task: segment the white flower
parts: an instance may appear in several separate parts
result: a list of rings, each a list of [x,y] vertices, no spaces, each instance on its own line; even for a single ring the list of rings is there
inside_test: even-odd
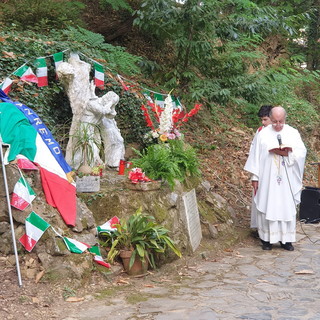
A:
[[[164,102],[165,103],[165,107],[162,113],[161,112],[160,120],[159,133],[162,134],[166,133],[171,131],[173,124],[172,118],[173,112],[173,102],[171,96],[172,95],[168,95]]]
[[[158,138],[159,137],[159,133],[156,131],[152,131],[152,133],[151,133],[153,138]]]

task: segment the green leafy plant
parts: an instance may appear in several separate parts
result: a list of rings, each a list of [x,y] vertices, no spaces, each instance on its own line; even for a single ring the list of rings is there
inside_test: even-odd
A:
[[[164,253],[168,249],[172,250],[178,257],[181,257],[181,253],[168,234],[169,230],[156,222],[154,217],[149,215],[143,214],[140,207],[136,212],[127,219],[121,220],[120,224],[116,225],[117,230],[111,233],[101,234],[106,237],[105,244],[108,245],[112,240],[112,245],[108,255],[108,260],[111,261],[120,253],[120,250],[131,250],[132,254],[130,259],[129,268],[132,266],[137,255],[139,256],[142,262],[147,260],[152,268],[156,268],[154,256],[155,253]]]
[[[195,149],[191,146],[187,144],[182,140],[169,140],[165,143],[155,144],[149,146],[141,152],[134,149],[134,151],[141,157],[133,160],[132,159],[133,167],[140,167],[150,179],[157,180],[163,180],[167,181],[170,187],[173,188],[175,184],[175,180],[184,181],[187,176],[200,176],[199,163],[196,154]]]
[[[100,150],[101,144],[100,140],[96,138],[95,133],[100,128],[96,125],[91,123],[82,123],[78,128],[74,135],[72,135],[72,139],[74,139],[74,144],[73,148],[72,157],[74,158],[76,154],[80,152],[81,156],[81,165],[90,166],[94,165],[93,160],[94,162],[94,146],[95,144]]]

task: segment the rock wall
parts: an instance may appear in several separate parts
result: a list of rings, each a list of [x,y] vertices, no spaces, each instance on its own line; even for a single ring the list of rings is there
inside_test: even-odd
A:
[[[141,191],[131,190],[128,186],[128,182],[126,176],[119,176],[116,171],[109,170],[101,180],[101,191],[96,193],[78,193],[77,206],[77,219],[76,226],[72,229],[67,227],[60,216],[57,210],[46,203],[41,186],[39,172],[35,171],[25,172],[28,181],[37,194],[36,198],[24,212],[12,208],[19,256],[25,261],[29,255],[35,261],[38,269],[34,270],[29,266],[22,266],[22,274],[32,277],[41,270],[45,270],[46,275],[52,279],[64,277],[83,279],[90,273],[93,267],[92,256],[88,254],[75,254],[68,251],[63,241],[54,231],[64,236],[93,245],[97,244],[96,227],[104,223],[115,215],[121,218],[128,217],[141,207],[143,212],[154,216],[158,223],[162,224],[171,231],[170,235],[177,244],[184,255],[192,253],[188,238],[188,234],[181,215],[183,193],[196,187],[198,206],[202,222],[203,236],[212,239],[216,237],[227,228],[232,228],[233,212],[219,195],[212,193],[210,185],[206,182],[190,181],[184,185],[177,183],[176,188],[172,191],[164,184],[159,190],[151,191]],[[25,231],[25,219],[32,210],[45,219],[54,229],[50,228],[46,231],[30,254],[22,247],[18,240]],[[5,201],[1,201],[0,222],[0,252],[4,254],[9,255],[13,253],[12,242],[7,207],[3,205]],[[8,165],[7,171],[10,194],[19,176],[18,171],[15,165]],[[167,256],[163,257],[160,263],[169,262],[177,257],[171,253]],[[0,196],[5,200],[5,195],[2,189]],[[104,258],[106,253],[102,251]]]

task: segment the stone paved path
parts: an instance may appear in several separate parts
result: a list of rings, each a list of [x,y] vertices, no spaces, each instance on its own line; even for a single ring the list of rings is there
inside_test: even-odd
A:
[[[192,320],[239,319],[266,320],[320,319],[320,225],[301,225],[312,241],[319,241],[313,244],[298,225],[297,241],[294,252],[288,252],[276,245],[272,251],[264,251],[256,243],[250,247],[241,248],[232,254],[217,261],[201,261],[195,269],[189,268],[187,273],[173,281],[154,283],[153,286],[140,288],[134,293],[136,301],[132,303],[117,297],[98,300],[85,301],[78,306],[77,310],[64,310],[64,320],[85,319],[103,319],[122,320],[129,319],[172,320]]]

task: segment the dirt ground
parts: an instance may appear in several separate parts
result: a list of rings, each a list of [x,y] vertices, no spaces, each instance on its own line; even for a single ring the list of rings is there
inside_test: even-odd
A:
[[[4,257],[0,257],[0,267],[2,278],[0,285],[0,319],[35,319],[39,320],[58,319],[63,319],[63,311],[67,309],[76,311],[81,301],[106,299],[111,295],[116,295],[123,298],[129,303],[135,303],[134,298],[139,292],[139,288],[144,287],[151,287],[160,283],[173,284],[186,274],[188,269],[197,268],[197,263],[203,259],[213,261],[217,261],[225,255],[231,255],[236,253],[239,246],[250,246],[258,241],[252,236],[247,237],[243,230],[239,230],[239,238],[227,244],[218,242],[222,241],[218,239],[212,247],[213,241],[205,238],[196,252],[191,256],[186,256],[171,263],[162,266],[155,270],[149,270],[146,275],[138,276],[129,276],[122,271],[122,267],[116,265],[112,267],[113,272],[108,275],[103,274],[96,269],[91,273],[91,277],[84,282],[79,282],[79,280],[63,279],[53,282],[45,278],[45,274],[40,280],[29,279],[23,274],[22,281],[22,287],[19,288],[16,267],[11,264],[14,260],[14,256]],[[30,255],[21,261],[20,268],[24,269],[26,265],[32,263]],[[41,271],[37,275],[40,279]]]

